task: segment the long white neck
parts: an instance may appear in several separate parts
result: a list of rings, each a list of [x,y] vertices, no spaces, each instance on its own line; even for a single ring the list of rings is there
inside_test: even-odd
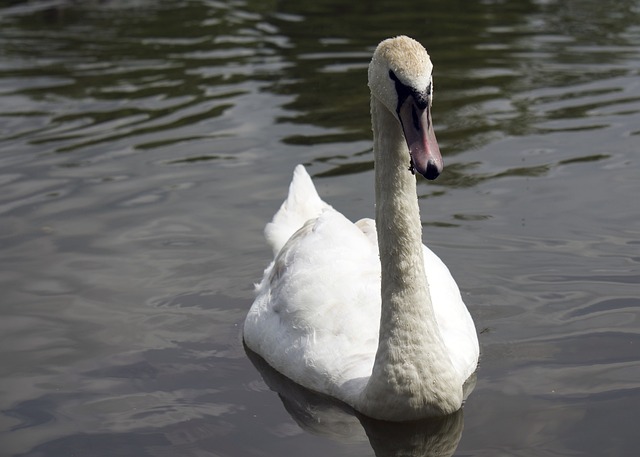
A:
[[[379,342],[372,374],[362,394],[362,413],[376,417],[376,411],[384,411],[384,419],[409,419],[451,413],[459,409],[462,403],[462,383],[451,362],[438,328],[426,279],[422,243],[422,230],[414,175],[408,170],[410,156],[399,122],[380,101],[372,96],[371,109],[373,127],[376,188],[376,222],[382,271],[381,284],[382,303]]]

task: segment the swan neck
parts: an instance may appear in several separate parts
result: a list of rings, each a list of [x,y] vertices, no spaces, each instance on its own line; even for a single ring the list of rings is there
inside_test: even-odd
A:
[[[373,127],[374,135],[376,219],[378,230],[378,242],[381,258],[384,258],[382,275],[383,304],[385,295],[388,299],[398,292],[398,279],[403,278],[406,285],[415,284],[414,292],[421,295],[417,298],[430,302],[424,269],[422,246],[422,228],[417,197],[416,178],[409,170],[410,156],[399,122],[386,108],[374,99],[372,109],[373,118],[377,120]]]
[[[410,156],[399,121],[382,103],[372,96],[371,109],[374,140],[374,152],[376,183],[376,221],[381,268],[381,297],[382,301],[379,343],[371,376],[363,394],[364,414],[385,410],[385,419],[405,419],[452,413],[461,407],[462,399],[462,382],[458,379],[439,331],[426,278],[422,242],[422,228],[417,197],[415,176],[409,171]]]
[[[409,171],[409,152],[399,122],[383,105],[373,98],[372,103],[372,120],[373,124],[376,185],[376,223],[378,234],[378,244],[382,267],[381,288],[383,310],[396,314],[400,311],[406,313],[407,309],[426,314],[425,318],[435,323],[429,288],[426,278],[422,245],[422,228],[418,202],[415,176]],[[387,328],[383,324],[381,332]],[[395,308],[401,306],[400,310]]]

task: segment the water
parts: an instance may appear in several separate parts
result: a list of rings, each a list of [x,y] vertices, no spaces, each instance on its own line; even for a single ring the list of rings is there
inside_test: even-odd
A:
[[[455,455],[632,455],[637,453],[637,427],[640,392],[638,162],[640,123],[640,5],[637,1],[523,2],[240,2],[139,0],[135,2],[2,2],[0,18],[0,456],[85,456],[432,455],[438,450]],[[241,325],[270,252],[260,232],[283,199],[295,163],[306,163],[323,197],[353,219],[372,215],[373,183],[366,66],[377,41],[401,33],[411,35],[427,45],[436,65],[434,119],[446,167],[435,183],[419,182],[425,239],[452,269],[478,327],[482,352],[476,387],[462,413],[450,418],[400,427],[360,420],[339,408],[305,394],[271,372],[256,370],[241,345]],[[282,399],[267,386],[287,394]]]

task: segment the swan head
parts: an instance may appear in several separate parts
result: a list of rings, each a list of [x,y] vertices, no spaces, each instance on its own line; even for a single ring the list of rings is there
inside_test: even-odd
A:
[[[372,96],[376,98],[390,111],[400,124],[409,150],[411,167],[412,172],[418,172],[428,179],[435,179],[443,169],[443,161],[435,135],[431,115],[431,107],[433,95],[432,63],[426,50],[420,43],[406,36],[399,36],[381,42],[375,51],[368,70],[369,85]]]

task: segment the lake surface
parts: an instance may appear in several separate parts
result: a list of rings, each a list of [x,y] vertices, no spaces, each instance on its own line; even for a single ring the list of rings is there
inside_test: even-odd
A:
[[[640,2],[634,1],[396,2],[139,0],[80,2],[2,2],[0,8],[0,456],[311,456],[434,455],[486,456],[635,455],[639,450],[640,371]],[[257,282],[272,256],[261,232],[284,198],[295,164],[305,163],[324,199],[353,219],[373,215],[373,178],[366,67],[378,41],[399,34],[408,34],[427,46],[435,65],[435,125],[446,170],[434,183],[421,180],[418,185],[425,240],[452,270],[480,333],[481,357],[475,389],[460,415],[400,427],[361,419],[308,395],[262,367],[259,372],[244,352],[240,330]]]

